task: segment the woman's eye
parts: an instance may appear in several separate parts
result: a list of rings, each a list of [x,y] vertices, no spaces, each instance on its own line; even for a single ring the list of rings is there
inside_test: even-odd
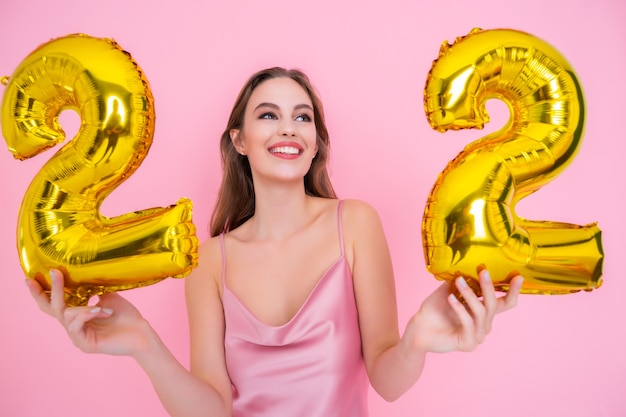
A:
[[[274,113],[269,112],[261,114],[260,119],[277,119],[277,117]]]
[[[309,122],[312,120],[310,116],[307,114],[299,114],[301,115],[296,116],[295,120],[298,121],[305,122]]]

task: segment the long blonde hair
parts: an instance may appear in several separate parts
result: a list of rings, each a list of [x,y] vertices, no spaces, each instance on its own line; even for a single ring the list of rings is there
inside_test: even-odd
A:
[[[222,181],[211,220],[210,229],[211,236],[216,236],[223,232],[227,232],[236,228],[254,215],[255,205],[255,197],[252,174],[248,159],[237,152],[230,138],[230,130],[235,129],[242,129],[246,107],[253,92],[261,83],[270,79],[284,77],[296,81],[308,94],[313,105],[318,152],[304,178],[305,191],[307,195],[328,198],[337,198],[332,186],[327,169],[330,147],[328,130],[326,126],[322,104],[307,76],[301,71],[293,69],[289,70],[279,67],[274,67],[259,71],[251,76],[240,92],[235,102],[226,127],[221,137],[220,146],[223,174]]]

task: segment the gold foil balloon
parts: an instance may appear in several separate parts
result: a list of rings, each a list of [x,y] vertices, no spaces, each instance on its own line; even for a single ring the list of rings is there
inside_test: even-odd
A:
[[[77,34],[51,40],[37,48],[21,63],[10,78],[3,80],[6,85],[2,106],[2,132],[10,150],[17,159],[29,158],[64,141],[66,136],[58,123],[58,116],[64,109],[73,109],[80,115],[81,125],[77,135],[53,155],[36,175],[25,194],[18,219],[17,243],[21,264],[28,278],[36,279],[49,290],[49,270],[56,267],[65,273],[66,301],[71,305],[85,304],[92,295],[134,288],[155,283],[169,276],[184,277],[196,266],[198,242],[192,220],[192,203],[187,199],[180,199],[176,204],[166,208],[152,208],[109,218],[100,214],[99,208],[103,200],[139,167],[151,144],[155,118],[153,98],[147,80],[135,61],[112,40]]]
[[[560,53],[547,43],[529,34],[509,29],[485,30],[474,29],[467,36],[458,38],[453,44],[444,43],[427,77],[424,100],[427,117],[432,127],[442,133],[450,129],[481,128],[489,121],[484,105],[488,99],[501,99],[509,108],[511,117],[503,128],[466,146],[438,177],[427,202],[422,225],[424,250],[428,270],[439,279],[451,280],[460,275],[472,278],[469,283],[478,292],[477,269],[483,266],[489,268],[497,289],[506,290],[514,273],[520,273],[526,278],[521,293],[561,294],[594,289],[601,285],[603,254],[600,231],[595,223],[583,226],[552,221],[533,221],[517,217],[514,207],[518,201],[539,189],[567,168],[577,153],[582,139],[585,113],[582,88],[573,69]]]

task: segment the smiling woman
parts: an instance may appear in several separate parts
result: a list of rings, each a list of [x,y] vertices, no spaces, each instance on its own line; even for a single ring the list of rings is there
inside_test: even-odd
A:
[[[481,299],[475,295],[463,278],[443,284],[430,295],[409,322],[403,335],[399,333],[394,279],[388,246],[378,214],[369,204],[355,200],[337,200],[327,172],[329,141],[321,103],[305,74],[299,71],[272,68],[253,74],[238,96],[220,143],[224,174],[211,226],[212,237],[199,247],[199,265],[185,281],[191,340],[191,363],[189,372],[176,360],[150,325],[130,303],[117,294],[104,294],[96,307],[66,307],[62,295],[63,275],[53,270],[50,300],[35,281],[28,284],[40,307],[62,323],[74,343],[85,352],[131,355],[149,376],[163,404],[172,416],[298,416],[367,417],[367,396],[369,384],[388,402],[397,399],[415,383],[422,371],[427,352],[470,351],[485,340],[495,315],[515,306],[523,278],[513,278],[509,293],[497,298],[487,270],[480,271]],[[464,297],[461,304],[454,292]]]
[[[234,147],[232,135],[237,135],[244,125],[244,119],[248,102],[254,90],[265,81],[286,78],[298,84],[307,96],[305,103],[297,103],[312,107],[313,123],[315,128],[317,153],[311,164],[310,169],[304,177],[305,194],[322,197],[337,198],[327,171],[330,146],[328,129],[326,125],[322,103],[306,75],[298,71],[279,68],[271,68],[260,72],[250,78],[248,82],[241,91],[234,105],[225,130],[220,141],[220,147],[223,164],[223,174],[221,188],[211,222],[211,235],[215,236],[227,229],[236,228],[253,215],[255,195],[249,161]]]
[[[287,171],[283,175],[291,176],[299,181],[305,176],[311,165],[312,160],[317,150],[316,130],[314,120],[314,111],[309,97],[299,84],[290,78],[280,77],[265,81],[251,95],[242,126],[230,129],[230,138],[239,153],[249,158],[259,158],[250,162],[254,182],[259,185],[261,172],[257,170],[263,168],[263,161],[275,164],[276,160],[266,158],[270,156],[299,162],[284,165],[284,170],[288,167],[297,167],[298,171],[291,173]],[[263,99],[272,100],[258,102]]]

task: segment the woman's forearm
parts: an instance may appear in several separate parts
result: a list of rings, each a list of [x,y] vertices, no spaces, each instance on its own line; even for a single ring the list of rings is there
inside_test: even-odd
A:
[[[396,345],[391,347],[383,352],[379,355],[369,371],[369,377],[373,388],[387,401],[395,401],[416,383],[420,376],[423,370],[425,361],[426,353],[412,348],[405,345],[404,341],[400,340]]]
[[[132,355],[149,377],[159,398],[171,417],[221,416],[231,416],[230,403],[212,386],[207,382],[195,376],[178,361],[153,330],[146,346],[139,353]]]

